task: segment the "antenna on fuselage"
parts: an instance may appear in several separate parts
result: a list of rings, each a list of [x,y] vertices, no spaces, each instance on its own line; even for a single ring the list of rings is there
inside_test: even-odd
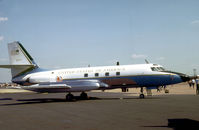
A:
[[[148,60],[146,58],[145,60],[146,64],[149,64]]]
[[[120,64],[118,60],[116,64],[118,67]]]

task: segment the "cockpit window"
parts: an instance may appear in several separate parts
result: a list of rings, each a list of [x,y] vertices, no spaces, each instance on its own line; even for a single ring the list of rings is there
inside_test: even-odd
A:
[[[153,71],[156,71],[155,67],[151,67],[152,72]]]
[[[151,67],[151,70],[154,71],[164,71],[166,70],[162,67]]]
[[[162,71],[160,67],[157,67],[158,72],[159,71]]]
[[[163,71],[164,71],[166,70],[162,67],[159,68]]]

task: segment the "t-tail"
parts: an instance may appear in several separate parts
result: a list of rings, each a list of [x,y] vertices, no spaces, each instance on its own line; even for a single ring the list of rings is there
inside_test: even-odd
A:
[[[17,77],[25,74],[37,68],[38,68],[38,67],[31,56],[30,55],[22,45],[21,43],[17,42],[13,42],[8,44],[8,51],[9,55],[10,65],[0,65],[0,68],[10,68],[11,70],[12,78],[16,78]]]

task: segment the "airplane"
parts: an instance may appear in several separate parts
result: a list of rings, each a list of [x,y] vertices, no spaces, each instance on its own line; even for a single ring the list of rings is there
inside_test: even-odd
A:
[[[146,64],[122,65],[116,64],[118,65],[112,66],[91,67],[79,68],[59,69],[51,70],[43,69],[38,66],[34,60],[21,43],[16,41],[17,42],[8,43],[8,49],[10,61],[10,65],[0,65],[0,68],[6,68],[11,69],[12,78],[12,82],[22,85],[20,88],[37,92],[42,93],[56,93],[61,92],[67,93],[66,100],[73,100],[74,98],[72,92],[81,92],[80,96],[83,100],[88,98],[87,91],[96,90],[103,90],[120,88],[124,91],[129,88],[141,87],[139,98],[146,98],[143,92],[145,87],[150,89],[156,87],[163,86],[185,82],[190,80],[189,76],[185,74],[166,70],[161,65],[148,63]]]

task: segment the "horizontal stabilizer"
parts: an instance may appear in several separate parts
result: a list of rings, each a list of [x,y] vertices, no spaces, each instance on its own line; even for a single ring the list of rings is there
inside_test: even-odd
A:
[[[31,67],[35,67],[35,65],[0,65],[0,68],[18,68]]]
[[[11,69],[12,73],[12,76],[15,77],[26,73],[36,68],[37,66],[33,64],[29,64],[28,66],[28,64],[26,65],[20,64],[22,65],[0,65],[0,68],[4,68]]]

